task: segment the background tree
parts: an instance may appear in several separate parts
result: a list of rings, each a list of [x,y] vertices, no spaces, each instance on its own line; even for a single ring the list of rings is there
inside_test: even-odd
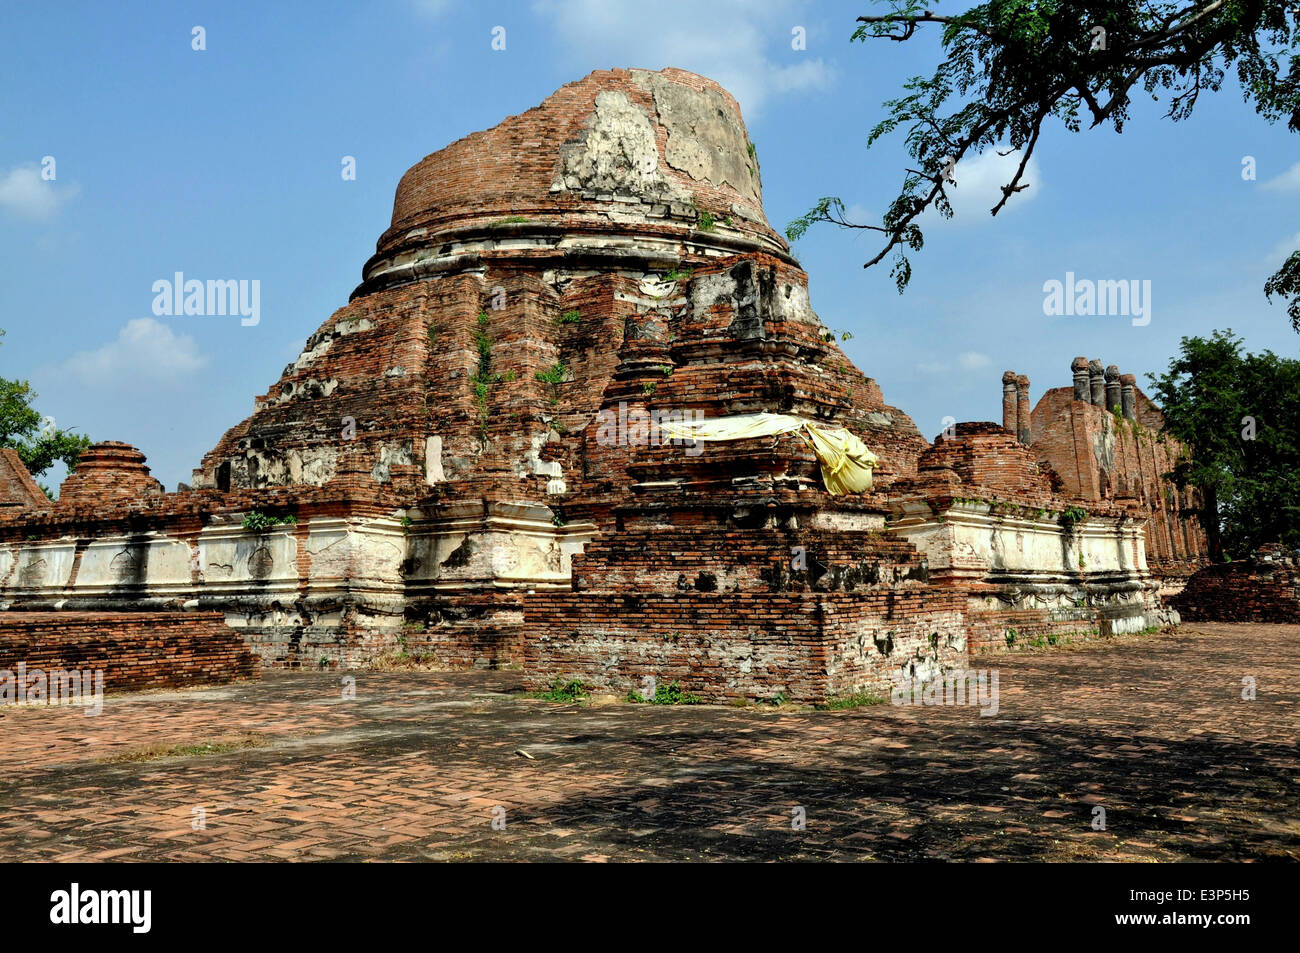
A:
[[[1206,532],[1212,561],[1221,561],[1224,555],[1243,556],[1267,541],[1300,547],[1300,361],[1279,357],[1268,351],[1255,355],[1241,352],[1241,341],[1228,332],[1215,331],[1211,338],[1182,337],[1180,355],[1172,360],[1167,374],[1150,376],[1154,398],[1166,416],[1165,431],[1192,448],[1192,455],[1182,457],[1168,477],[1179,487],[1193,486],[1199,490],[1202,503],[1199,515]]]
[[[37,396],[27,380],[11,380],[0,376],[0,446],[15,449],[34,478],[42,475],[57,461],[62,461],[69,470],[74,469],[82,451],[92,444],[87,436],[56,428],[31,405]],[[48,496],[51,490],[42,485]]]
[[[869,132],[868,145],[901,127],[906,128],[906,147],[916,166],[906,168],[901,189],[877,225],[848,222],[841,198],[825,197],[786,229],[792,242],[817,221],[882,233],[883,247],[864,267],[872,267],[893,253],[892,273],[901,294],[912,277],[908,251],[920,251],[925,241],[917,220],[930,207],[949,219],[952,210],[947,192],[959,161],[1005,143],[1020,153],[1018,166],[991,211],[993,215],[1028,184],[1021,181],[1046,121],[1056,118],[1070,131],[1107,124],[1122,133],[1135,88],[1152,95],[1171,90],[1166,117],[1176,121],[1191,114],[1202,92],[1219,90],[1229,69],[1234,69],[1246,99],[1268,123],[1286,118],[1290,131],[1300,131],[1300,5],[1294,0],[1185,0],[1171,3],[1140,0],[989,0],[954,16],[930,13],[931,0],[880,0],[890,11],[861,17],[852,40],[883,39],[905,43],[923,26],[941,28],[945,57],[931,77],[915,76],[903,86],[907,94],[884,104],[888,115]],[[1290,299],[1288,315],[1300,333],[1300,250],[1266,284],[1264,293]]]

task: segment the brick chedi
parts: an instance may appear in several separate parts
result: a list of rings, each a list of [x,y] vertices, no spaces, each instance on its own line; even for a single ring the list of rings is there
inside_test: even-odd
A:
[[[1103,492],[1080,527],[1060,519],[1085,492],[1040,456],[1026,377],[1004,377],[1004,424],[962,424],[932,444],[843,353],[811,307],[807,276],[764,216],[759,164],[734,98],[709,79],[675,69],[599,71],[564,87],[536,107],[421,160],[398,183],[392,218],[348,303],[323,323],[252,410],[204,456],[188,489],[163,494],[126,445],[99,445],[68,482],[57,505],[0,508],[0,596],[13,608],[106,611],[191,608],[221,612],[267,665],[356,665],[400,647],[454,666],[521,664],[530,685],[571,677],[620,693],[671,680],[707,698],[784,696],[813,702],[963,665],[971,644],[998,643],[1005,625],[1132,630],[1167,619],[1145,563],[1144,521]],[[813,427],[848,429],[878,457],[872,491],[832,496],[804,432],[694,443],[672,434],[686,420],[734,426],[763,413]]]
[[[143,453],[128,444],[114,441],[107,441],[93,445],[81,454],[76,468],[63,483],[60,490],[60,502],[65,505],[89,508],[117,501],[141,500],[162,495],[164,491],[162,484],[150,475]]]
[[[733,98],[715,83],[687,72],[599,72],[561,89],[540,106],[434,153],[406,172],[398,186],[391,227],[382,235],[351,303],[323,324],[247,420],[227,434],[194,475],[195,488],[238,489],[354,480],[383,483],[406,479],[412,490],[442,482],[478,491],[503,482],[515,496],[520,479],[545,486],[555,469],[535,459],[546,443],[555,457],[579,442],[574,426],[599,411],[612,376],[635,398],[644,384],[657,382],[701,408],[726,391],[698,386],[696,365],[726,363],[734,407],[761,409],[778,388],[798,392],[794,379],[768,380],[767,342],[745,355],[723,351],[732,339],[764,341],[768,333],[758,315],[759,294],[780,308],[783,325],[799,332],[780,346],[800,349],[788,365],[812,380],[801,388],[812,398],[852,405],[894,469],[905,469],[925,442],[905,414],[886,406],[875,383],[853,370],[808,308],[806,278],[762,213],[759,165]],[[620,367],[620,342],[654,340],[640,325],[665,320],[685,305],[673,350]],[[681,357],[683,379],[666,381],[657,370]],[[749,259],[713,274],[698,269],[744,255]],[[563,379],[550,383],[536,379],[553,371]]]

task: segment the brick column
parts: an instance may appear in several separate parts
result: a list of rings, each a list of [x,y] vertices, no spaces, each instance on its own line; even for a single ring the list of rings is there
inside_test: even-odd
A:
[[[1118,367],[1110,364],[1105,371],[1105,410],[1114,411],[1122,406],[1120,375]]]
[[[1123,416],[1129,421],[1136,421],[1136,379],[1134,374],[1125,374],[1120,376],[1121,392],[1121,404]]]
[[[1017,399],[1017,420],[1018,424],[1017,435],[1020,442],[1027,445],[1031,442],[1031,413],[1029,395],[1029,378],[1025,375],[1018,375],[1016,379]]]
[[[1103,366],[1099,360],[1094,359],[1089,362],[1088,367],[1090,387],[1090,402],[1096,407],[1105,407],[1105,386]]]
[[[1086,402],[1091,402],[1088,367],[1089,363],[1087,357],[1079,356],[1074,359],[1071,364],[1074,387],[1074,399]]]
[[[1009,370],[1003,373],[1002,382],[1002,413],[1003,427],[1014,434],[1018,434],[1017,414],[1018,414],[1016,374]]]

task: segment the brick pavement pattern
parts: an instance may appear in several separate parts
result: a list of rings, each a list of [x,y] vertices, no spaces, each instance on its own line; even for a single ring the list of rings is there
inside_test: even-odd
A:
[[[1300,858],[1299,625],[1205,624],[1173,632],[977,657],[972,667],[999,670],[1000,712],[983,718],[975,707],[906,707],[884,704],[837,712],[785,708],[559,704],[520,696],[518,672],[358,672],[355,700],[344,699],[338,673],[274,673],[259,682],[107,697],[102,716],[87,718],[79,708],[0,708],[5,771],[0,783],[0,855],[7,860],[807,860],[1239,860]],[[157,757],[157,752],[238,738],[257,745],[218,753]],[[1106,808],[1106,831],[1092,830],[1095,805]],[[1255,700],[1242,699],[1245,677],[1255,679]],[[806,812],[806,830],[792,829],[794,809]]]

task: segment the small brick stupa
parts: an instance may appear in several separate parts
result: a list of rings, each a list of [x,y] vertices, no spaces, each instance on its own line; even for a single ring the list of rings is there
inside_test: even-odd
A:
[[[1166,618],[1144,560],[1144,514],[1113,500],[1098,500],[1080,524],[1058,476],[1031,449],[1026,395],[1026,434],[989,424],[961,425],[933,446],[844,354],[810,307],[807,277],[764,215],[758,161],[734,98],[710,79],[671,69],[599,71],[561,89],[535,108],[456,142],[410,168],[397,188],[392,219],[348,304],[323,323],[276,383],[203,459],[190,488],[163,495],[131,447],[99,444],[67,482],[59,503],[1,508],[0,590],[7,605],[101,611],[189,607],[222,611],[267,665],[356,665],[399,649],[453,666],[520,665],[534,686],[565,676],[617,693],[671,680],[706,698],[779,696],[813,702],[961,666],[972,644],[999,644],[1013,621],[1023,631],[1143,628]],[[761,437],[696,443],[668,437],[681,421],[735,423],[761,414],[856,435],[878,460],[871,491],[832,495],[822,475],[827,466],[798,429]],[[132,553],[130,586],[112,575],[119,554]]]

